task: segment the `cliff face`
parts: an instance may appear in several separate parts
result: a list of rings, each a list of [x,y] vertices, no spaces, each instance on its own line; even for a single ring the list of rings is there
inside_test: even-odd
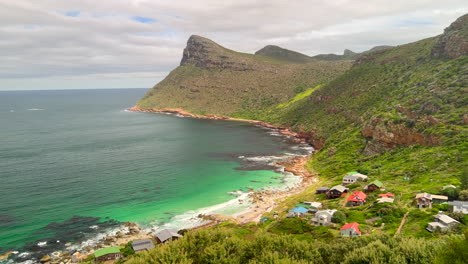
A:
[[[431,54],[433,58],[455,59],[464,56],[468,55],[468,13],[458,19],[445,29],[443,34],[439,38],[434,47]]]

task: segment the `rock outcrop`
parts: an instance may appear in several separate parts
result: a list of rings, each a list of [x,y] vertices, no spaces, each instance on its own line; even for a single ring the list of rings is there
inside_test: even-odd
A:
[[[432,50],[431,54],[433,58],[455,59],[464,56],[468,55],[468,13],[458,19],[445,29],[443,34],[439,38]]]

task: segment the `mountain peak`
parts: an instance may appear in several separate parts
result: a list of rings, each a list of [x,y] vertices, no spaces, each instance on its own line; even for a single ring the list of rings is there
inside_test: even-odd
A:
[[[443,34],[439,38],[433,48],[431,53],[432,57],[439,58],[454,59],[463,56],[468,55],[468,14],[465,14],[452,23],[450,26],[445,29]]]
[[[314,61],[311,57],[308,56],[298,52],[290,50],[274,45],[268,45],[254,53],[256,54],[254,55],[258,55],[271,57],[279,60],[296,63],[305,63],[309,62]]]

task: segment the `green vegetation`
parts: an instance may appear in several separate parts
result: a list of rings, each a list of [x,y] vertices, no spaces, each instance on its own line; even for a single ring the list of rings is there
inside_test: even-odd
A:
[[[282,108],[287,107],[298,101],[303,99],[307,97],[313,93],[316,90],[321,87],[321,85],[317,85],[317,86],[307,89],[304,92],[302,86],[299,86],[294,90],[299,92],[289,101],[278,105],[277,108]]]

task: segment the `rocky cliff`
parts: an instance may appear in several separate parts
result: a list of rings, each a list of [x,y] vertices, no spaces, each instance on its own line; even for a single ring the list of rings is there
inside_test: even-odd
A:
[[[468,30],[467,26],[468,22],[468,13],[458,19],[445,29],[443,34],[439,37],[432,51],[431,55],[436,58],[455,59],[464,56],[468,55]]]

